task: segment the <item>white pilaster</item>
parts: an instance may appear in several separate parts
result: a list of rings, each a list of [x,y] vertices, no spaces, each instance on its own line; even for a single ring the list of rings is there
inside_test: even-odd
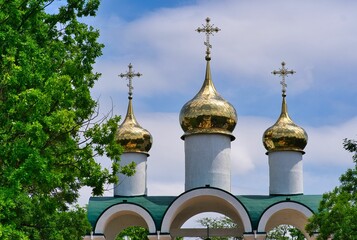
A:
[[[106,240],[106,238],[102,235],[87,235],[83,237],[83,240]]]
[[[161,234],[159,233],[155,235],[148,235],[148,239],[151,240],[170,240],[173,238],[168,234]]]
[[[266,235],[265,233],[261,233],[257,234],[259,233],[247,234],[247,233],[243,235],[243,239],[246,240],[264,240],[266,239]]]
[[[125,165],[135,161],[136,165],[136,171],[134,175],[130,177],[119,173],[118,176],[119,180],[118,184],[115,184],[114,191],[114,196],[135,196],[146,195],[147,193],[147,154],[141,153],[137,153],[130,152],[121,154],[121,160],[120,164]]]
[[[223,134],[197,134],[193,135],[189,135],[185,137],[185,191],[195,188],[209,185],[212,187],[216,187],[230,192],[231,188],[231,165],[230,161],[231,137]]]
[[[303,170],[302,153],[294,151],[281,151],[277,152],[268,152],[269,160],[269,174],[270,182],[269,191],[270,195],[282,195],[303,194]]]

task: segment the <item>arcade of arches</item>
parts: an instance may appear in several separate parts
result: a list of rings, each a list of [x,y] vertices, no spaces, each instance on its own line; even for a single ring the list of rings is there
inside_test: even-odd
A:
[[[190,218],[200,213],[209,212],[215,212],[220,213],[232,219],[239,227],[235,229],[210,229],[211,236],[243,236],[246,240],[265,239],[266,233],[278,226],[282,224],[287,224],[298,228],[305,235],[306,239],[315,239],[314,236],[310,237],[304,230],[307,220],[316,210],[321,197],[320,195],[272,196],[263,196],[259,195],[249,196],[234,196],[223,190],[210,187],[204,187],[191,190],[184,193],[177,197],[144,196],[136,197],[109,197],[91,198],[88,206],[89,210],[88,215],[94,229],[92,236],[88,236],[84,239],[98,239],[114,240],[116,235],[121,231],[129,226],[141,226],[149,230],[149,240],[159,239],[163,240],[168,239],[174,239],[179,236],[194,237],[206,235],[206,229],[188,228],[182,228],[182,225]]]

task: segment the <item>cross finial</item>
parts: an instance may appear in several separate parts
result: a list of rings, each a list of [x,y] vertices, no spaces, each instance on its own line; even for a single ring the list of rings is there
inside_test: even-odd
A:
[[[132,97],[133,92],[131,91],[134,89],[132,83],[132,78],[134,77],[138,77],[142,76],[142,74],[138,72],[139,73],[135,73],[132,69],[133,68],[131,63],[127,66],[129,67],[129,71],[128,71],[124,74],[122,73],[118,75],[122,78],[126,77],[125,78],[129,80],[129,83],[127,85],[129,89],[128,95],[129,93],[129,99],[133,98]]]
[[[282,86],[282,91],[284,98],[286,95],[286,89],[287,85],[285,79],[288,75],[288,74],[292,74],[297,73],[293,70],[289,70],[285,68],[285,62],[283,62],[281,63],[282,67],[278,70],[274,70],[272,73],[272,74],[277,75],[277,74],[281,76],[282,77],[282,81],[281,79],[280,83]]]
[[[209,24],[210,20],[210,19],[208,16],[206,19],[206,25],[203,25],[202,23],[203,28],[197,28],[196,31],[200,33],[203,32],[206,34],[206,40],[204,43],[206,46],[206,60],[209,61],[210,59],[210,48],[212,48],[212,47],[209,41],[210,39],[210,35],[213,35],[214,31],[216,33],[221,30],[217,27],[214,27],[213,23],[212,25]]]

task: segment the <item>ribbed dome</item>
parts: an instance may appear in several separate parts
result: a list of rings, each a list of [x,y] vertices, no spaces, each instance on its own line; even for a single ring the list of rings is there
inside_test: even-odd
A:
[[[152,144],[152,137],[150,133],[145,129],[140,126],[136,120],[134,115],[132,105],[132,100],[129,96],[129,101],[126,118],[123,122],[119,127],[116,134],[116,138],[117,142],[123,146],[125,152],[135,152],[148,154],[148,152],[151,148]]]
[[[304,129],[296,125],[290,118],[288,114],[287,107],[285,99],[285,95],[283,95],[282,108],[281,114],[279,118],[276,123],[265,131],[263,137],[263,143],[268,152],[279,151],[298,151],[304,153],[304,149],[307,143],[308,138],[307,134]]]
[[[206,74],[204,82],[200,90],[193,99],[186,103],[181,109],[179,118],[180,124],[184,132],[185,132],[181,139],[184,139],[186,135],[205,133],[215,133],[229,135],[233,141],[235,138],[232,134],[233,131],[237,122],[237,116],[235,108],[228,102],[221,97],[214,87],[211,77],[209,59],[207,58]]]

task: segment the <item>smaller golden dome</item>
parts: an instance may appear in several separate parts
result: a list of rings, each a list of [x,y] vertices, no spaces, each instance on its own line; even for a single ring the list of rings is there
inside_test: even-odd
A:
[[[152,143],[152,137],[150,133],[139,125],[134,115],[132,105],[132,99],[133,98],[129,97],[129,101],[127,113],[126,117],[122,123],[117,130],[116,137],[116,141],[124,148],[124,152],[131,152],[144,153],[148,155],[148,151],[151,149]]]
[[[307,144],[308,136],[304,129],[296,125],[290,118],[288,114],[287,107],[285,99],[285,94],[283,94],[282,110],[279,118],[276,123],[265,131],[263,135],[263,143],[268,152],[279,151],[298,151],[304,153],[304,149]]]
[[[211,79],[209,59],[207,59],[206,73],[205,80],[200,90],[193,99],[192,99],[183,106],[180,112],[180,124],[184,132],[183,139],[188,135],[202,133],[216,133],[229,135],[233,141],[235,138],[232,134],[237,122],[237,116],[235,108],[218,94]]]

